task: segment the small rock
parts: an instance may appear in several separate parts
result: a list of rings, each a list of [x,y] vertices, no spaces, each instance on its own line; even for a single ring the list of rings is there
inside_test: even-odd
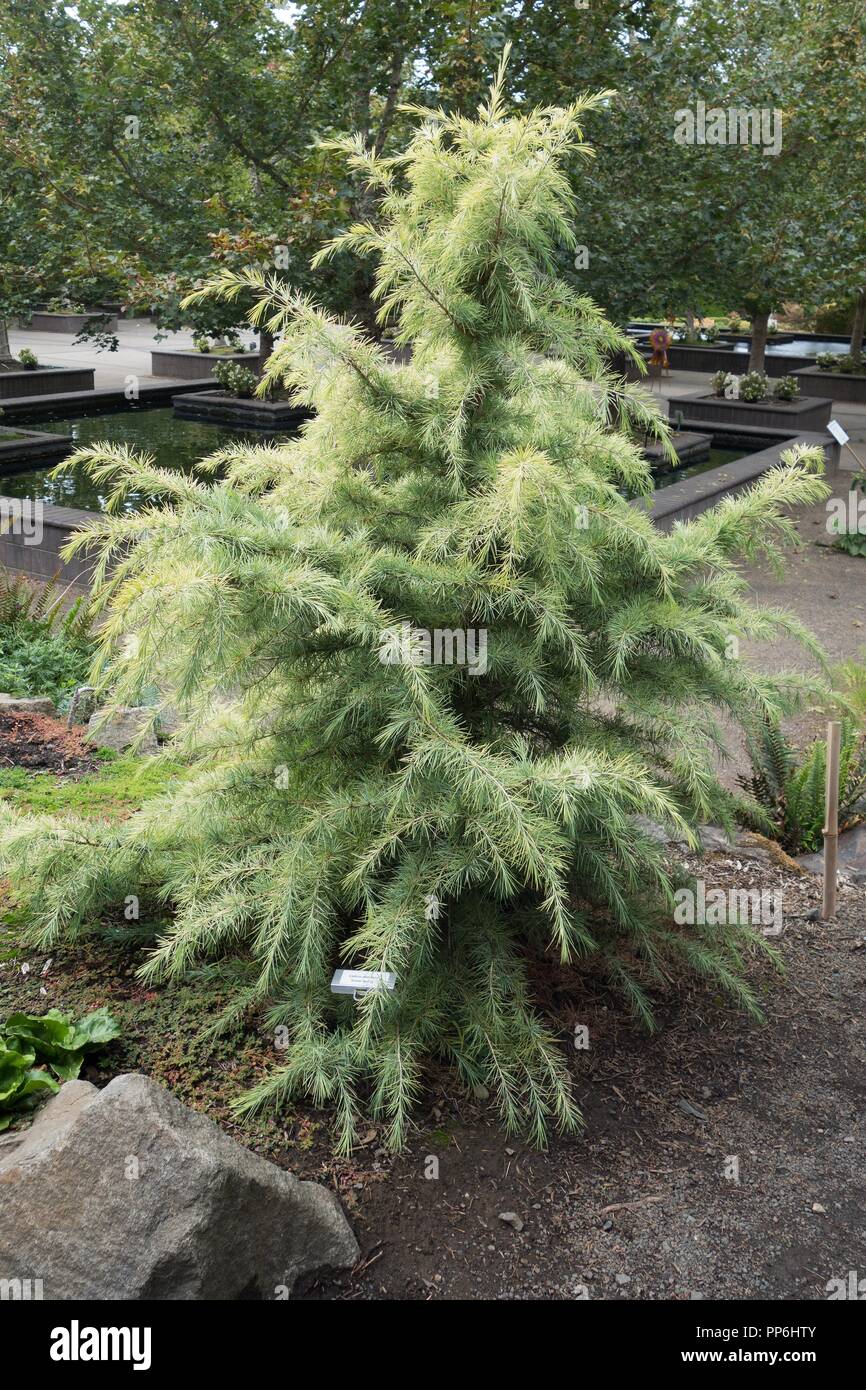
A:
[[[678,1108],[685,1114],[703,1121],[707,1120],[706,1114],[686,1100],[682,1099],[678,1103]]]
[[[675,844],[685,845],[687,842],[681,835],[673,833],[657,822],[643,816],[635,816],[634,821],[635,825],[647,835],[662,845]]]
[[[812,1212],[818,1214],[826,1214],[826,1208],[818,1202],[814,1202],[811,1208]]]
[[[54,701],[47,697],[16,697],[6,694],[0,694],[0,712],[17,712],[39,714],[51,716],[55,714],[55,706]]]
[[[501,1212],[499,1215],[499,1220],[506,1224],[510,1225],[516,1232],[520,1233],[524,1228],[524,1224],[521,1218],[514,1212]]]
[[[726,832],[722,827],[711,825],[700,825],[699,832],[703,853],[726,851],[731,849],[731,841]]]
[[[179,730],[183,722],[183,718],[177,708],[172,705],[167,705],[160,708],[156,729],[157,735],[160,741],[172,738]]]
[[[74,725],[87,723],[95,711],[96,705],[96,694],[95,687],[88,685],[81,685],[75,689],[72,696],[67,718],[67,726],[71,729]]]
[[[194,1113],[152,1080],[129,1073],[115,1078],[101,1091],[85,1081],[69,1081],[42,1107],[31,1127],[0,1139],[0,1279],[18,1278],[34,1269],[44,1278],[45,1298],[76,1301],[129,1300],[274,1300],[302,1274],[328,1266],[344,1267],[355,1263],[359,1249],[334,1195],[316,1183],[302,1180],[239,1145],[204,1115]]]
[[[141,737],[135,751],[140,754],[153,754],[159,751],[156,736],[151,728],[142,738],[142,732],[150,723],[153,711],[145,707],[130,707],[120,706],[106,718],[106,709],[98,710],[89,718],[86,736],[88,741],[98,747],[121,752],[126,751]]]
[[[615,1276],[615,1281],[619,1286],[624,1286],[631,1282],[630,1276],[624,1273],[617,1273]]]

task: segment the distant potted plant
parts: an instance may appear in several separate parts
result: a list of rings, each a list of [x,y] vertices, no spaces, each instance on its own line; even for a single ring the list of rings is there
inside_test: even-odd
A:
[[[798,399],[800,395],[800,388],[799,383],[796,377],[790,375],[779,378],[775,383],[773,389],[773,395],[776,400],[781,401],[792,401]]]
[[[769,387],[769,379],[766,373],[759,371],[744,373],[739,380],[739,399],[748,403],[757,403],[767,398]]]
[[[66,298],[62,296],[56,296],[48,301],[47,312],[53,313],[64,314],[79,315],[87,312],[83,303]]]
[[[732,374],[724,370],[720,370],[711,376],[711,385],[714,395],[721,397],[725,397],[734,378]]]
[[[215,364],[213,371],[213,376],[226,393],[233,396],[247,399],[253,397],[257,384],[257,378],[254,372],[249,369],[231,361]]]

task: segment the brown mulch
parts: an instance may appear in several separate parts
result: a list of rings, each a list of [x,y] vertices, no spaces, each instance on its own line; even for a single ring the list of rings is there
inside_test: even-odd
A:
[[[783,895],[785,930],[778,946],[785,973],[751,972],[767,1020],[762,1026],[724,1004],[712,988],[673,986],[655,1001],[659,1031],[649,1036],[630,1022],[615,999],[589,977],[560,971],[551,986],[558,1000],[549,1024],[561,1035],[585,1121],[580,1134],[553,1137],[545,1152],[501,1131],[492,1098],[467,1097],[448,1076],[432,1076],[405,1153],[388,1154],[379,1125],[348,1161],[328,1156],[326,1128],[308,1149],[292,1147],[284,1161],[297,1175],[331,1182],[338,1191],[362,1246],[356,1270],[301,1280],[295,1298],[337,1300],[523,1299],[556,1300],[826,1299],[832,1283],[862,1269],[866,1230],[863,991],[866,986],[866,888],[843,885],[834,922],[820,921],[820,879],[741,849],[687,862],[712,887],[767,888]],[[568,1043],[577,1021],[588,1027],[589,1049],[578,1052]]]
[[[65,722],[45,715],[19,711],[3,711],[0,715],[0,768],[19,767],[34,770],[52,771],[59,774],[90,772],[100,765],[79,731],[68,729]]]

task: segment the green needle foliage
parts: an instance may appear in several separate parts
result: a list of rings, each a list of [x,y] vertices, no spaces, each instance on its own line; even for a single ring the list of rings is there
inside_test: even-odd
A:
[[[319,258],[346,248],[375,257],[381,319],[412,355],[403,365],[358,330],[258,272],[220,275],[208,292],[256,297],[252,319],[282,337],[264,382],[286,383],[315,416],[292,443],[224,449],[190,479],[112,446],[77,455],[95,477],[154,495],[149,509],[103,517],[77,543],[97,547],[96,601],[104,616],[100,678],[119,704],[156,685],[187,718],[179,743],[193,771],[118,828],[7,812],[2,854],[42,945],[84,930],[98,912],[134,893],[173,906],[173,925],[141,970],[149,981],[180,975],[209,958],[236,963],[236,1014],[266,1000],[289,1045],[242,1106],[280,1105],[300,1094],[334,1107],[342,1146],[350,1146],[360,1107],[383,1118],[399,1147],[430,1056],[453,1062],[465,1083],[490,1089],[509,1128],[525,1127],[535,1139],[578,1122],[563,1051],[534,1008],[528,977],[545,955],[602,971],[648,1022],[652,985],[694,970],[755,1008],[745,973],[755,942],[745,927],[676,927],[665,855],[642,816],[687,834],[703,818],[731,823],[736,806],[715,777],[723,716],[751,729],[790,706],[803,682],[773,678],[727,658],[731,635],[768,636],[795,623],[749,605],[736,563],[795,539],[784,507],[823,497],[817,451],[795,451],[756,485],[666,536],[622,496],[652,491],[637,440],[665,431],[644,394],[611,373],[611,357],[631,349],[593,304],[556,278],[556,251],[572,244],[577,202],[562,168],[583,148],[579,121],[602,97],[512,118],[503,108],[502,73],[476,121],[423,110],[417,135],[398,159],[379,159],[351,140],[343,146],[379,198],[380,221],[353,227]],[[381,658],[402,623],[426,631],[485,631],[486,667]],[[396,974],[396,987],[354,999],[329,992],[337,964]]]

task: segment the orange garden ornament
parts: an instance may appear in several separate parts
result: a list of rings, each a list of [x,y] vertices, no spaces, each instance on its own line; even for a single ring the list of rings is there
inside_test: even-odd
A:
[[[668,349],[672,342],[672,335],[666,328],[656,328],[649,334],[649,341],[653,350],[649,363],[649,367],[657,367],[664,370],[669,368]]]

